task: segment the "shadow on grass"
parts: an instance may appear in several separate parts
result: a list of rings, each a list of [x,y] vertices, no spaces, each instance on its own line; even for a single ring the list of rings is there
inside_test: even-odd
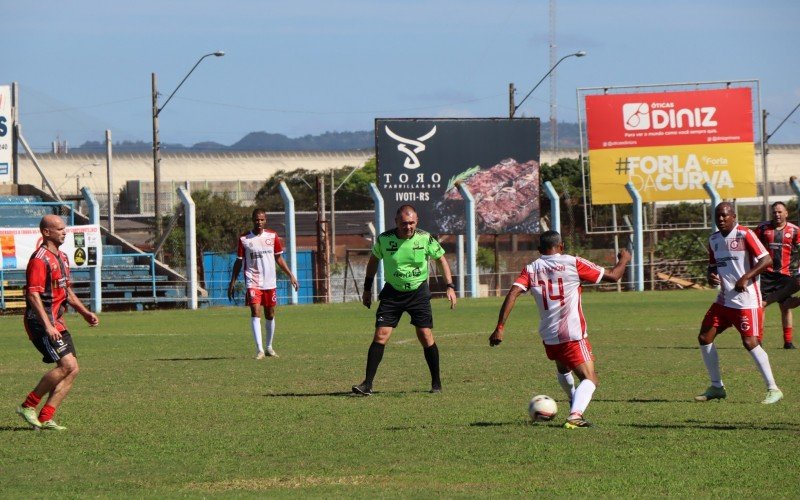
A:
[[[336,397],[371,398],[383,396],[397,396],[406,395],[412,393],[428,393],[428,391],[423,391],[373,391],[372,396],[365,396],[351,392],[353,391],[334,391],[328,392],[308,393],[290,392],[282,393],[264,394],[264,397]]]
[[[28,426],[0,426],[0,432],[9,432],[26,431],[35,432],[33,431],[35,430]]]
[[[182,358],[156,358],[155,361],[202,361],[223,360],[232,360],[238,358],[232,357],[186,357]]]
[[[734,430],[778,431],[780,432],[800,430],[800,424],[794,423],[782,423],[765,425],[750,422],[734,423],[709,422],[689,419],[682,424],[637,424],[633,423],[629,424],[617,424],[621,427],[629,427],[643,429],[685,429],[690,428],[694,429],[717,430],[725,431]]]

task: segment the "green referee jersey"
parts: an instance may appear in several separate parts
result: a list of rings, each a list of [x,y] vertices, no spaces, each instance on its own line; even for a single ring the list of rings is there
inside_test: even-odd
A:
[[[394,288],[399,291],[410,291],[415,290],[428,279],[428,266],[427,262],[429,258],[439,259],[445,252],[437,240],[430,234],[418,228],[410,239],[402,239],[397,237],[394,229],[381,233],[372,249],[373,256],[383,260],[386,281]]]

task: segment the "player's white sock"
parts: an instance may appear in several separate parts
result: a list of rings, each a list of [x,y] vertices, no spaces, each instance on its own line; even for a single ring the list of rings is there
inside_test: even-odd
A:
[[[723,387],[719,365],[719,357],[714,343],[704,345],[700,345],[701,354],[707,370],[712,386],[717,387]]]
[[[261,326],[260,317],[251,317],[251,328],[258,352],[263,352],[263,348],[261,330]]]
[[[271,348],[275,331],[275,319],[273,318],[272,320],[266,319],[266,344],[267,348]]]
[[[760,345],[749,351],[755,362],[757,367],[761,374],[768,389],[778,389],[773,376],[768,355]]]
[[[578,413],[583,414],[591,400],[593,393],[596,388],[595,384],[589,379],[583,379],[575,390],[572,405],[569,413]]]
[[[575,389],[574,384],[574,378],[572,372],[568,372],[564,374],[557,372],[557,379],[560,385],[564,391],[571,401],[573,400],[574,396]]]

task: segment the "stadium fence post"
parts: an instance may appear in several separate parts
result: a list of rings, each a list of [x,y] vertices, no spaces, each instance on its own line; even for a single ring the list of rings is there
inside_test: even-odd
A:
[[[475,200],[468,188],[464,183],[456,182],[459,191],[466,201],[465,212],[466,223],[467,251],[467,271],[469,278],[470,296],[474,298],[478,297],[477,249],[476,207]]]
[[[371,195],[375,204],[375,222],[376,230],[375,241],[377,241],[378,236],[385,231],[384,200],[376,184],[371,182],[369,185]],[[378,265],[378,269],[376,275],[377,290],[381,290],[384,285],[384,271],[382,259]],[[373,287],[373,301],[376,297]]]
[[[198,287],[197,264],[195,204],[187,188],[179,187],[177,192],[184,206],[185,228],[186,264],[188,301],[189,309],[196,310],[198,307]]]
[[[91,292],[92,308],[93,312],[98,313],[102,312],[102,290],[101,267],[101,263],[99,263],[91,268]],[[99,204],[89,188],[84,186],[81,190],[88,207],[90,223],[100,226],[100,215]],[[102,238],[102,229],[100,232]]]
[[[297,266],[296,241],[296,221],[295,204],[294,199],[285,181],[280,181],[279,186],[280,193],[283,200],[285,212],[285,223],[286,233],[285,237],[289,251],[289,268],[296,277],[298,274]],[[298,291],[294,287],[290,286],[291,293],[290,304],[298,304]]]
[[[643,254],[643,232],[642,199],[638,191],[630,181],[625,186],[632,199],[633,209],[633,227],[634,239],[633,239],[635,271],[634,288],[637,291],[644,291],[644,277]]]
[[[551,229],[560,233],[561,232],[560,225],[560,210],[559,195],[550,181],[546,181],[543,185],[550,201],[551,215]]]

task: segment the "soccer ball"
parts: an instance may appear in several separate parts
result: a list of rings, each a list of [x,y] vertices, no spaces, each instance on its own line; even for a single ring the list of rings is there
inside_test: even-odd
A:
[[[546,395],[536,395],[530,400],[528,408],[529,414],[533,421],[550,421],[556,416],[558,408],[556,402],[550,397]]]

